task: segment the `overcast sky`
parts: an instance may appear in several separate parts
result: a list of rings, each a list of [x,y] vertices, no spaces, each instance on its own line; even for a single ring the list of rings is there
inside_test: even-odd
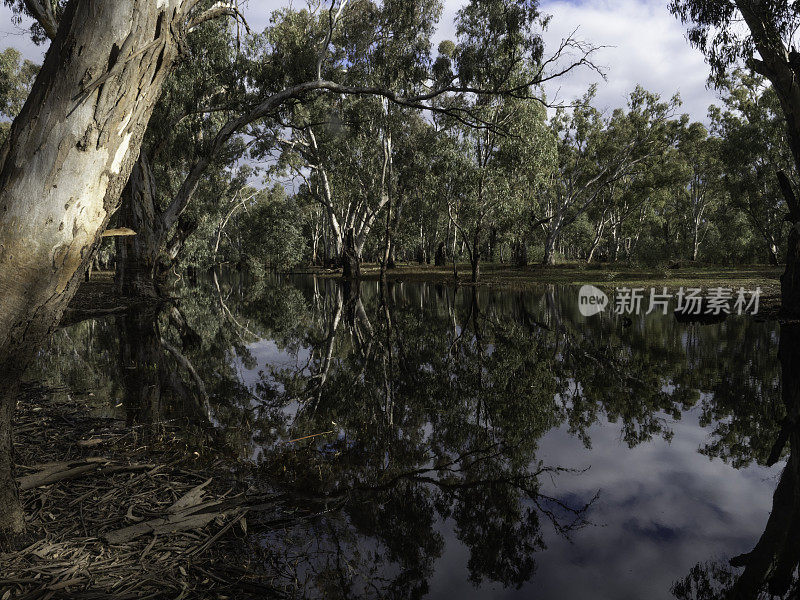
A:
[[[715,94],[706,88],[708,68],[699,52],[689,47],[686,41],[684,28],[668,13],[666,0],[541,0],[542,11],[553,16],[549,30],[545,34],[546,47],[553,48],[566,36],[578,27],[577,37],[598,46],[608,46],[597,54],[595,61],[605,69],[608,78],[605,82],[595,73],[585,70],[549,86],[547,90],[549,97],[567,102],[583,95],[591,83],[599,83],[598,103],[601,108],[611,109],[625,104],[627,94],[639,83],[666,98],[679,91],[684,102],[683,110],[697,120],[705,121],[709,104],[715,101]],[[13,25],[9,9],[3,5],[0,9],[0,47],[14,46],[30,58],[41,62],[42,50],[30,43],[24,29]],[[247,0],[246,15],[252,29],[263,30],[271,12],[277,8],[290,5],[305,7],[305,0]],[[464,0],[445,0],[445,10],[436,41],[453,37],[453,18]]]

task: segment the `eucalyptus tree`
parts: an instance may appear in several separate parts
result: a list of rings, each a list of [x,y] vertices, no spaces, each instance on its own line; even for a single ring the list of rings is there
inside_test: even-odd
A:
[[[460,200],[457,213],[452,205],[448,205],[448,212],[453,225],[459,232],[467,252],[472,272],[472,282],[477,283],[479,277],[480,261],[486,250],[490,226],[502,217],[500,213],[507,205],[510,195],[510,190],[498,159],[500,142],[502,135],[498,128],[509,123],[513,118],[502,112],[505,105],[504,101],[497,101],[490,104],[482,103],[482,117],[489,125],[481,129],[458,132],[464,135],[468,161],[467,181],[469,186]]]
[[[755,233],[763,242],[763,246],[771,264],[777,265],[780,261],[779,253],[785,242],[785,218],[788,208],[775,173],[776,169],[791,173],[793,159],[786,138],[786,129],[777,95],[773,87],[767,84],[763,77],[737,70],[719,84],[724,108],[712,106],[710,110],[712,130],[721,140],[722,150],[721,155],[724,166],[724,183],[733,206],[745,215]]]
[[[787,142],[794,161],[793,184],[790,175],[782,171],[778,174],[789,211],[788,219],[793,225],[789,234],[786,269],[781,279],[783,310],[789,314],[800,312],[800,216],[800,208],[795,191],[797,178],[800,174],[800,62],[800,55],[793,46],[795,33],[800,25],[800,14],[794,1],[786,0],[670,0],[670,10],[684,23],[689,24],[689,42],[704,53],[712,69],[712,79],[718,83],[723,80],[728,71],[744,62],[748,68],[765,78],[772,84],[786,123]]]
[[[608,246],[604,255],[611,260],[619,260],[621,251],[631,252],[633,244],[627,234],[627,226],[632,216],[641,221],[645,214],[644,206],[647,195],[640,192],[634,177],[624,177],[618,181],[610,183],[603,191],[600,200],[589,207],[585,213],[585,217],[591,227],[591,240],[586,258],[586,263],[591,263],[605,242]]]
[[[26,366],[43,340],[52,331],[73,294],[109,220],[116,209],[162,85],[168,75],[190,30],[205,21],[232,12],[231,7],[190,0],[119,0],[98,3],[90,0],[71,0],[63,4],[49,1],[26,2],[5,0],[34,17],[41,32],[52,41],[31,90],[0,151],[0,288],[4,289],[0,304],[0,529],[3,535],[20,533],[25,525],[13,475],[11,423],[20,368]]]
[[[415,115],[393,105],[385,98],[323,99],[314,106],[292,111],[286,124],[291,126],[292,136],[278,139],[286,152],[285,163],[306,180],[306,188],[325,210],[336,263],[342,265],[346,277],[359,278],[362,255],[369,235],[384,207],[387,212],[382,262],[385,268],[392,256],[392,240],[402,213],[402,200],[393,199],[395,137]],[[441,2],[418,3],[398,2],[355,2],[347,17],[359,22],[359,26],[345,28],[341,39],[333,37],[333,45],[341,44],[340,54],[347,67],[347,79],[378,88],[402,90],[406,94],[425,92],[431,69],[430,40],[441,12]],[[274,134],[267,136],[267,149],[271,145]],[[309,171],[309,178],[301,172],[305,169]]]
[[[285,270],[298,265],[307,254],[307,243],[302,234],[302,222],[298,220],[298,215],[302,214],[303,208],[299,206],[294,197],[288,196],[281,185],[277,184],[270,189],[261,191],[255,198],[255,202],[246,215],[239,213],[242,218],[237,221],[236,232],[241,239],[240,262],[249,265],[252,271],[261,272],[269,268]]]
[[[330,106],[325,103],[318,104],[320,124],[308,124],[314,117],[304,110],[306,116],[294,115],[295,124],[293,135],[288,138],[278,137],[278,143],[285,149],[280,162],[291,168],[295,175],[303,179],[307,191],[325,210],[336,264],[342,266],[345,278],[360,278],[360,265],[367,240],[382,211],[390,202],[390,190],[392,175],[392,158],[391,129],[387,127],[388,103],[371,97],[350,97],[341,99]]]
[[[454,226],[459,231],[467,251],[472,270],[472,282],[478,281],[481,260],[490,250],[490,244],[496,243],[498,229],[504,226],[510,227],[537,190],[542,174],[548,170],[554,159],[554,145],[546,126],[546,112],[543,98],[536,102],[526,99],[506,98],[491,102],[480,102],[477,108],[486,124],[483,128],[456,131],[463,137],[469,168],[466,174],[469,184],[456,208],[452,203],[447,207]]]
[[[629,97],[627,110],[617,109],[608,118],[591,105],[597,89],[593,87],[570,113],[561,109],[552,120],[552,130],[558,141],[558,166],[553,170],[541,202],[538,218],[545,233],[543,264],[554,265],[556,245],[564,229],[573,223],[590,208],[608,197],[609,187],[646,169],[648,164],[663,154],[669,147],[673,129],[670,120],[681,101],[677,96],[663,103],[660,97],[638,86]]]
[[[513,117],[514,122],[509,135],[500,145],[499,159],[503,165],[508,186],[509,202],[505,210],[500,215],[494,231],[499,233],[495,245],[507,238],[512,250],[514,261],[519,267],[527,264],[527,240],[547,220],[538,218],[539,200],[544,193],[548,178],[558,161],[556,140],[549,128],[546,118],[546,111],[544,105],[527,102],[517,104]]]
[[[305,208],[298,203],[298,197],[288,195],[282,185],[276,184],[270,188],[256,189],[247,185],[238,186],[230,198],[223,202],[216,198],[218,207],[205,207],[197,231],[186,240],[185,250],[181,255],[180,266],[203,270],[222,265],[227,265],[239,270],[246,269],[251,273],[262,277],[268,269],[289,269],[299,264],[307,257],[307,237],[303,233]]]
[[[233,166],[243,153],[244,145],[234,135],[218,143],[208,143],[218,129],[224,124],[246,96],[244,61],[237,52],[234,32],[222,21],[200,26],[184,46],[185,59],[179,63],[165,83],[162,95],[154,110],[137,160],[123,194],[121,208],[116,217],[116,224],[132,229],[137,235],[117,238],[116,281],[121,294],[135,296],[156,296],[166,276],[178,259],[188,236],[220,211],[223,203],[218,199],[233,196],[243,183]],[[199,165],[203,165],[203,175],[189,192],[185,186],[188,177],[196,173]]]
[[[692,123],[678,131],[678,140],[676,146],[681,172],[675,189],[684,221],[684,233],[688,249],[687,258],[693,261],[697,261],[701,246],[709,227],[709,218],[716,204],[722,202],[722,169],[720,149],[720,140],[709,136],[706,128],[700,123]]]
[[[0,146],[8,134],[10,127],[10,120],[16,116],[21,108],[30,90],[31,85],[38,69],[34,63],[26,59],[22,59],[21,53],[15,49],[10,47],[0,52],[0,120]]]
[[[602,193],[601,198],[586,211],[585,216],[590,225],[590,239],[588,251],[585,256],[587,263],[591,263],[597,255],[598,251],[602,251],[604,258],[611,261],[630,260],[636,255],[645,226],[652,217],[659,204],[659,193],[664,184],[658,181],[663,177],[663,164],[656,170],[650,168],[628,175],[610,183]],[[663,162],[668,164],[666,157]]]
[[[442,137],[437,125],[418,113],[402,114],[402,121],[398,120],[392,146],[392,184],[385,222],[386,228],[383,236],[382,265],[386,268],[394,268],[398,254],[405,251],[406,258],[412,249],[418,262],[430,262],[442,232],[443,218],[442,204],[437,201],[437,192],[433,165],[437,158],[438,142]]]
[[[444,266],[449,255],[455,265],[460,234],[449,213],[459,214],[461,204],[470,192],[469,172],[471,167],[465,139],[449,134],[444,127],[438,126],[436,131],[431,132],[432,138],[425,151],[429,156],[426,171],[422,179],[417,179],[422,185],[416,184],[416,190],[408,207],[409,217],[405,234],[409,240],[433,242],[436,246],[434,253],[437,266]],[[399,186],[408,185],[413,190],[415,183],[411,177],[406,181],[407,171],[401,170]]]
[[[505,123],[488,124],[486,108],[498,104],[501,98],[538,101],[536,86],[580,66],[589,66],[592,49],[571,39],[564,40],[552,57],[545,58],[543,44],[537,28],[547,24],[534,1],[515,2],[493,0],[468,5],[457,14],[458,43],[440,44],[440,54],[434,63],[430,60],[429,37],[438,12],[435,4],[424,11],[409,4],[363,2],[354,4],[353,17],[359,19],[360,27],[344,27],[342,42],[336,33],[331,39],[338,66],[346,72],[344,80],[366,80],[374,85],[394,85],[410,94],[417,93],[411,101],[376,92],[380,87],[353,91],[344,87],[327,89],[344,93],[376,93],[402,107],[422,109],[448,117],[468,130],[492,128],[494,137]],[[302,148],[312,161],[305,163],[318,180],[307,182],[328,209],[330,226],[334,229],[347,276],[357,274],[366,236],[379,211],[391,202],[392,132],[388,105],[384,102],[382,120],[372,113],[373,139],[381,138],[365,165],[381,164],[377,167],[356,170],[358,185],[363,188],[358,210],[340,213],[363,225],[356,232],[348,223],[330,218],[333,204],[330,168],[325,166],[317,134],[301,119],[302,126],[296,126],[294,140],[285,140],[285,145],[296,150]],[[581,56],[563,68],[552,68],[559,57],[571,48]],[[405,29],[414,23],[419,32],[411,35]],[[335,125],[342,123],[343,111],[339,110]],[[365,187],[364,177],[373,182]],[[422,100],[432,100],[428,105],[420,104]],[[338,193],[356,193],[340,189]]]

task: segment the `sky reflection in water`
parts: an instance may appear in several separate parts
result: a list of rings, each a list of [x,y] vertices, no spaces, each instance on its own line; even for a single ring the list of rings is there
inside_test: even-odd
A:
[[[287,535],[265,537],[270,544],[281,538],[286,556],[301,553],[301,540],[316,539],[316,548],[297,562],[298,594],[344,597],[341,555],[346,555],[348,593],[354,596],[424,596],[432,598],[671,598],[671,587],[699,563],[726,564],[729,558],[750,551],[764,531],[785,460],[772,467],[763,467],[786,411],[781,403],[777,324],[732,317],[717,325],[678,324],[672,316],[653,315],[626,323],[607,314],[584,319],[577,311],[577,288],[544,287],[518,292],[408,284],[392,284],[384,296],[375,282],[348,289],[336,282],[297,277],[250,284],[234,278],[217,287],[205,281],[186,291],[176,305],[201,341],[184,349],[209,391],[211,419],[243,458],[256,457],[279,486],[344,501],[335,510]],[[129,389],[136,378],[119,379],[119,358],[148,343],[148,326],[118,317],[79,325],[57,335],[42,370],[75,386],[105,390],[115,404],[121,400],[126,418],[159,420],[182,412],[164,375],[156,408],[132,410],[143,394]],[[295,449],[280,442],[327,430],[335,431]],[[176,337],[163,313],[154,315],[160,335]],[[176,371],[153,350],[162,370]]]

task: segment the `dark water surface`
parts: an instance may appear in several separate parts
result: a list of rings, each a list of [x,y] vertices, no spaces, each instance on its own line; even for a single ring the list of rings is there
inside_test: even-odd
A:
[[[789,455],[789,443],[775,467],[765,467],[787,414],[796,414],[783,397],[778,345],[782,335],[784,363],[797,355],[797,329],[735,316],[715,325],[683,324],[659,313],[626,320],[605,314],[584,319],[577,310],[577,288],[543,287],[523,292],[394,283],[383,294],[375,282],[348,289],[338,282],[297,276],[256,282],[210,281],[181,289],[175,305],[82,323],[58,332],[40,364],[41,377],[79,392],[91,390],[102,409],[136,423],[203,423],[217,430],[230,454],[260,463],[265,479],[325,504],[318,517],[264,535],[264,543],[275,549],[276,573],[301,596],[353,597],[658,599],[721,597],[738,577],[764,579],[755,559],[747,570],[728,567],[728,559],[751,551],[767,529],[775,491]],[[759,546],[768,568],[784,544],[766,539]],[[784,531],[795,522],[792,510],[771,520],[773,528]],[[794,373],[783,384],[797,387]]]

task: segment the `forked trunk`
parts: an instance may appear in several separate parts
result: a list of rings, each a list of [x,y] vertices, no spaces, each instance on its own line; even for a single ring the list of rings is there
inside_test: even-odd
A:
[[[67,3],[60,25],[24,107],[13,124],[0,154],[0,388],[0,535],[19,533],[23,524],[11,466],[11,429],[18,377],[56,325],[80,281],[110,217],[116,209],[163,82],[176,57],[184,0],[119,0],[104,2],[73,0]]]

